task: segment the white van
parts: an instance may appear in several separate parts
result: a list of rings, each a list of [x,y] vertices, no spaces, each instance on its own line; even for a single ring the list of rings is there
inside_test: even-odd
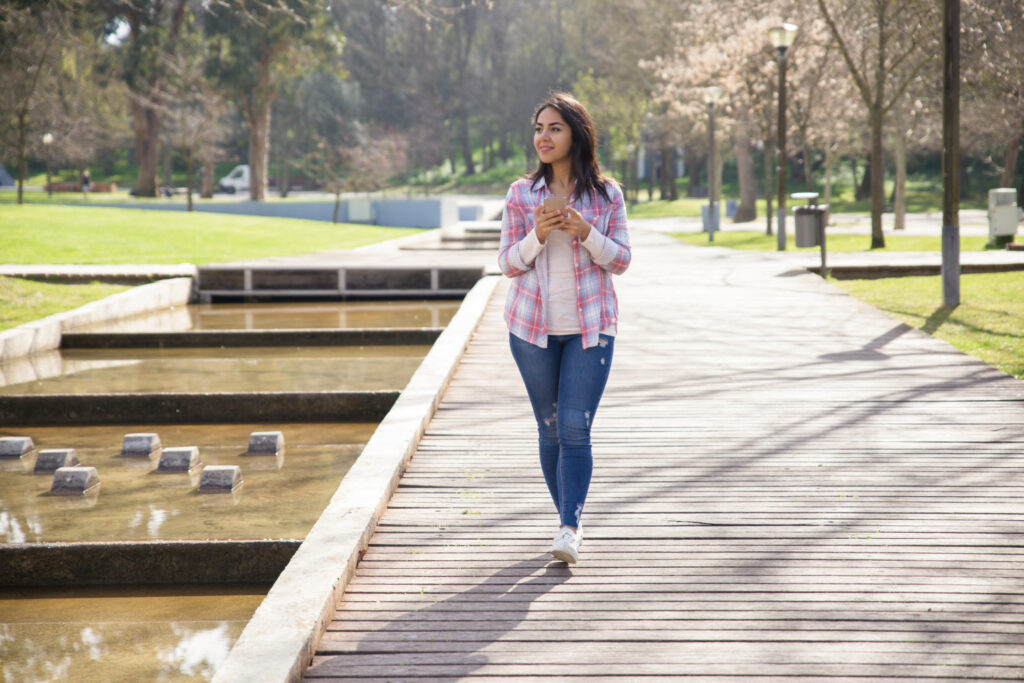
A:
[[[242,164],[236,166],[230,173],[222,178],[218,182],[218,189],[223,192],[233,194],[237,191],[248,192],[250,187],[250,168],[248,164]]]

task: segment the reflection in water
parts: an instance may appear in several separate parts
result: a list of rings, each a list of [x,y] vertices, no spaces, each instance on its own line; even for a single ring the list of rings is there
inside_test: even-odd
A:
[[[74,681],[84,683],[118,681],[206,681],[211,678],[265,594],[265,587],[154,587],[150,589],[92,588],[18,591],[0,590],[0,658],[4,681]]]
[[[102,483],[93,499],[47,495],[52,478],[27,471],[0,473],[0,543],[178,539],[217,539],[304,538],[377,425],[371,423],[95,426],[91,427],[34,427],[26,431],[40,448],[75,447],[83,465],[96,467]],[[238,465],[242,470],[244,490],[236,500],[225,494],[197,494],[198,472],[162,473],[124,467],[125,459],[118,456],[125,432],[157,432],[165,446],[197,446],[205,465]],[[288,444],[288,454],[278,469],[276,458],[245,456],[251,431],[283,430]],[[0,437],[25,432],[0,426]]]
[[[357,346],[221,348],[121,349],[72,350],[60,351],[62,360],[58,374],[0,385],[0,393],[29,394],[134,393],[168,392],[337,391],[399,390],[406,384],[430,348],[425,345],[395,345],[374,347]]]
[[[197,330],[277,329],[324,329],[378,327],[445,327],[462,302],[457,300],[421,300],[409,301],[302,302],[244,304],[197,304],[138,315],[133,317],[75,328],[74,332],[163,332]]]

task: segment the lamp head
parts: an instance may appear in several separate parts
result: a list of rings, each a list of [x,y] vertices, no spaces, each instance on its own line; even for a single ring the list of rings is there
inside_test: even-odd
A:
[[[42,137],[42,143],[45,145],[50,145],[54,141],[54,137],[52,133],[45,133]]]
[[[784,56],[786,51],[794,42],[798,28],[796,25],[789,23],[784,23],[769,30],[769,37],[772,45],[779,51],[780,55]]]
[[[722,93],[722,88],[717,86],[707,86],[704,91],[704,99],[705,103],[713,106],[720,100]]]

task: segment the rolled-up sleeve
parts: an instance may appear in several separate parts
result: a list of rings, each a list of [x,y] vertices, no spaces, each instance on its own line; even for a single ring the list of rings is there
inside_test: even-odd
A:
[[[612,201],[611,212],[604,235],[593,229],[587,239],[582,244],[590,253],[595,264],[615,275],[621,274],[627,270],[631,261],[631,253],[624,200],[621,191],[616,184],[610,183],[609,188]]]
[[[539,248],[539,243],[534,232],[533,227],[527,219],[527,212],[523,206],[514,184],[506,196],[505,205],[502,216],[501,231],[501,238],[498,259],[498,264],[501,271],[506,277],[517,277],[530,270],[537,253],[533,253],[529,260],[524,259],[522,251],[526,251],[529,257],[529,249],[521,250],[520,245],[531,235]]]

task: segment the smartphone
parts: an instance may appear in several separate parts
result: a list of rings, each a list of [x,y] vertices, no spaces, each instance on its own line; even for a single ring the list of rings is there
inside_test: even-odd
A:
[[[567,204],[567,197],[553,196],[544,199],[544,210],[547,212],[563,210]]]

